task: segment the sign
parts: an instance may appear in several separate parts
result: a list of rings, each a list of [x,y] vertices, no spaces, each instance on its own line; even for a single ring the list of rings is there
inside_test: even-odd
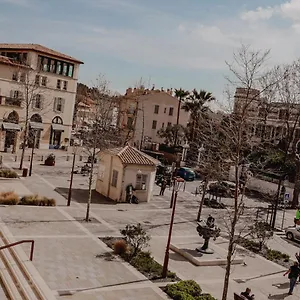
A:
[[[290,194],[289,193],[285,193],[284,198],[284,202],[287,203],[290,201]]]

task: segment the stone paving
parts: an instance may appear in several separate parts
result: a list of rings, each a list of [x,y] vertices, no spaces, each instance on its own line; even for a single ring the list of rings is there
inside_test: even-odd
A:
[[[92,204],[91,209],[92,222],[88,224],[82,221],[85,215],[85,198],[79,203],[73,202],[71,207],[66,207],[66,199],[55,191],[56,187],[66,189],[69,183],[70,162],[61,160],[60,164],[50,170],[35,162],[33,176],[22,181],[31,192],[55,198],[58,206],[54,208],[16,207],[0,208],[0,216],[9,228],[12,234],[20,238],[28,236],[33,237],[37,242],[34,264],[42,276],[54,291],[70,289],[88,289],[78,291],[72,296],[58,296],[58,299],[89,299],[94,300],[103,299],[107,300],[124,299],[166,299],[165,295],[153,284],[146,280],[143,276],[128,265],[119,261],[108,262],[103,258],[96,258],[97,254],[105,254],[109,249],[97,238],[101,236],[119,235],[118,231],[127,224],[141,222],[148,230],[152,237],[150,249],[157,261],[162,264],[170,220],[169,201],[172,192],[167,189],[164,197],[157,196],[159,189],[155,189],[153,201],[147,204],[132,205],[126,204],[111,205],[103,204]],[[232,272],[228,300],[234,292],[240,292],[249,285],[256,295],[256,299],[286,299],[287,279],[282,276],[284,269],[280,266],[248,252],[241,251],[238,255],[243,255],[247,264],[233,267]],[[194,182],[186,187],[186,192],[179,193],[172,239],[175,243],[191,243],[199,240],[199,246],[202,241],[197,234],[195,219],[200,199],[191,194],[198,183]],[[170,269],[183,279],[195,279],[201,286],[205,292],[209,292],[219,299],[222,291],[224,272],[224,267],[195,267],[176,254],[170,253]],[[299,245],[288,243],[280,237],[276,236],[269,242],[271,247],[275,249],[280,248],[292,256]],[[246,199],[247,209],[243,218],[241,228],[256,214],[257,206],[266,207],[266,203],[261,203],[256,200]],[[217,221],[223,231],[222,235],[226,237],[225,222],[228,217],[227,211],[204,208],[203,213],[204,218],[211,213],[217,217]],[[87,189],[87,179],[77,174],[74,178],[74,189]],[[284,227],[291,224],[294,216],[294,211],[287,211]],[[227,245],[226,241],[221,238],[215,242],[226,250]],[[292,300],[299,298],[300,294],[297,286],[294,296],[287,298]],[[278,215],[277,225],[281,226],[281,211]],[[9,166],[14,166],[15,162],[7,160]],[[223,199],[230,204],[231,199]],[[132,281],[132,284],[123,284]]]

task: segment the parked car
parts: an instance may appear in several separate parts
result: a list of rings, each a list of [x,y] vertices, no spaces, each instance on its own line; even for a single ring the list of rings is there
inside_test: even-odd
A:
[[[285,232],[287,239],[291,240],[295,240],[300,241],[300,227],[297,227],[291,226],[287,228],[286,227]]]
[[[180,177],[187,181],[194,181],[195,179],[195,172],[191,169],[186,167],[183,167],[179,168],[177,172],[177,176],[181,176]]]

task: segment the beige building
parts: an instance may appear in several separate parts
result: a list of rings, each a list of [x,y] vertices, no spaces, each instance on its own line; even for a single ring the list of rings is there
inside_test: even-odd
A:
[[[126,202],[126,187],[131,184],[134,189],[134,195],[138,198],[140,202],[149,202],[152,196],[153,188],[155,181],[156,167],[160,162],[149,156],[130,146],[126,146],[123,148],[116,148],[104,151],[99,154],[100,161],[96,185],[96,191],[108,198],[118,202]]]
[[[162,143],[162,139],[158,137],[157,133],[159,129],[172,125],[177,124],[177,118],[179,103],[178,99],[173,96],[172,90],[164,91],[162,88],[161,90],[137,89],[128,88],[125,95],[121,100],[119,111],[119,125],[134,145],[139,148],[149,148],[149,146]],[[186,126],[189,120],[189,113],[181,109],[179,110],[179,124]]]
[[[299,114],[300,108],[300,104],[295,104],[290,107],[285,103],[277,102],[274,98],[274,102],[268,101],[260,95],[260,91],[255,89],[248,90],[241,88],[237,88],[235,93],[234,112],[236,114],[241,114],[243,108],[247,107],[246,112],[247,121],[249,125],[249,130],[251,130],[252,140],[254,141],[260,141],[262,137],[266,140],[276,142],[286,135],[287,129],[287,123],[289,123],[289,127],[292,129]],[[294,140],[300,140],[300,122],[297,122],[293,137]]]
[[[24,133],[26,123],[28,123],[29,136],[35,135],[35,139],[36,147],[43,149],[54,148],[58,148],[63,145],[68,145],[71,134],[79,67],[82,62],[74,58],[37,44],[0,44],[0,151],[16,151],[21,145],[21,138]],[[28,138],[27,145],[32,147],[32,141]]]

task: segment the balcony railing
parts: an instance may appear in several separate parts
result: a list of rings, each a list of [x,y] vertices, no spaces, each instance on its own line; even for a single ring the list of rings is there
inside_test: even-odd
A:
[[[22,101],[22,99],[16,98],[14,98],[6,97],[4,101],[2,101],[2,104],[9,106],[14,106],[21,107]]]

